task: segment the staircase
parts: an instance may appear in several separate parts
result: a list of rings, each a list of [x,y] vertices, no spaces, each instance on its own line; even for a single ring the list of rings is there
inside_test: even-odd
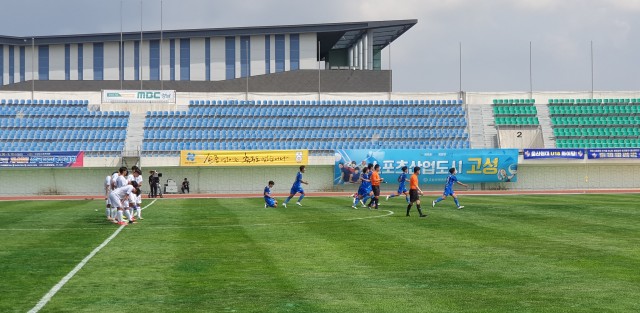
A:
[[[124,151],[122,153],[122,166],[130,167],[134,165],[140,166],[140,153],[142,146],[144,131],[144,122],[146,113],[132,113],[130,116],[127,131],[127,137],[125,143]]]
[[[497,131],[495,128],[493,114],[493,107],[489,104],[478,104],[474,105],[471,105],[467,107],[470,137],[470,148],[497,148]]]
[[[550,112],[547,104],[537,103],[535,105],[537,112],[537,116],[542,130],[542,134],[544,143],[544,148],[550,149],[556,147],[555,142],[555,137],[553,131],[550,115]]]

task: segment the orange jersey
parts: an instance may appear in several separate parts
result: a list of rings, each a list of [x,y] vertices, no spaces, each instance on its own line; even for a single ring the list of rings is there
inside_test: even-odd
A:
[[[370,178],[372,187],[373,186],[380,186],[381,180],[380,176],[378,172],[374,171]]]
[[[417,174],[413,174],[410,179],[410,189],[413,189],[417,190],[418,188],[418,176]]]

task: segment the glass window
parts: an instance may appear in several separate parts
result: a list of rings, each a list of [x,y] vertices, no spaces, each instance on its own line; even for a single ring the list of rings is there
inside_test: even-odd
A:
[[[186,38],[187,39],[180,39],[180,80],[186,81],[190,80],[190,39]]]
[[[77,65],[78,71],[78,80],[83,80],[83,70],[84,66],[83,61],[83,45],[84,44],[80,43],[78,45],[78,67]]]
[[[226,75],[226,79],[235,79],[235,37],[225,37],[225,63]]]
[[[15,51],[14,50],[14,46],[9,46],[9,61],[8,59],[9,65],[9,84],[13,84],[15,81],[14,77],[15,73],[14,55]]]
[[[205,79],[206,81],[210,81],[210,71],[211,55],[210,38],[205,38]]]
[[[149,76],[150,74],[150,80],[160,80],[159,74],[160,62],[160,40],[151,40],[150,43],[149,53],[150,71]]]
[[[300,53],[299,34],[291,34],[290,37],[290,70],[297,70],[299,69],[300,57]]]
[[[285,69],[285,35],[275,35],[275,71],[278,72],[283,72]]]
[[[134,80],[140,80],[140,41],[134,41]]]
[[[38,46],[38,79],[41,80],[48,80],[49,78],[49,47],[48,45],[44,45],[42,46]]]
[[[65,44],[65,80],[70,80],[70,44]]]
[[[240,57],[241,61],[241,77],[247,77],[251,75],[250,66],[250,61],[251,57],[250,52],[250,37],[248,36],[241,36],[240,41],[241,39],[241,53]]]
[[[0,45],[0,86],[4,85],[4,45]]]
[[[270,74],[270,58],[271,52],[270,39],[270,35],[265,35],[265,72],[266,74]]]
[[[170,75],[169,80],[174,81],[175,81],[175,41],[176,40],[172,39],[169,42],[169,55],[170,59],[169,61],[170,71]]]
[[[25,48],[26,47],[22,46],[19,48],[20,62],[19,60],[20,81],[25,81]]]
[[[94,80],[103,80],[104,78],[103,73],[104,75],[104,44],[102,43],[94,43],[93,46],[93,62]]]

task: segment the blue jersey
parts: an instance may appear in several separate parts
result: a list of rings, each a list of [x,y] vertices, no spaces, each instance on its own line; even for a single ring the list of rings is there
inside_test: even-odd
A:
[[[371,183],[372,182],[363,180],[361,186],[365,188],[371,188]],[[362,178],[367,180],[371,180],[370,179],[371,174],[368,172],[366,173],[361,175]]]
[[[454,193],[453,188],[453,186],[458,180],[456,176],[452,174],[450,174],[447,178],[445,186],[444,193],[446,195],[451,195]]]
[[[302,184],[302,172],[298,172],[296,176],[296,178],[293,184],[292,188],[296,188],[297,189],[301,188]]]
[[[264,189],[264,199],[266,200],[272,198],[270,197],[271,195],[271,191],[269,187],[270,186],[266,186]]]
[[[398,193],[403,193],[407,191],[406,185],[407,177],[407,173],[402,173],[398,178],[399,185],[398,189]]]

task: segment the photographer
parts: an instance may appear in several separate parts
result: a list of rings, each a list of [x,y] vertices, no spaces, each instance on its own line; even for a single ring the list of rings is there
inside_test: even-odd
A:
[[[158,196],[159,185],[160,181],[159,174],[155,171],[150,171],[149,181],[150,189],[151,189],[149,197],[154,198]]]

